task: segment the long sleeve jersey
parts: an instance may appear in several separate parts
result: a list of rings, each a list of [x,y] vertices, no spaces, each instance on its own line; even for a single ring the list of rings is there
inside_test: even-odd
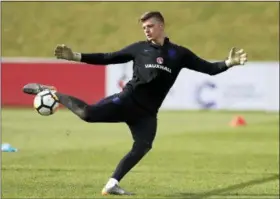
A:
[[[170,42],[169,38],[165,38],[164,44],[161,46],[148,41],[144,41],[136,42],[118,51],[109,53],[82,53],[81,63],[82,62],[89,64],[100,64],[104,65],[124,63],[131,61],[133,61],[133,77],[124,87],[123,92],[131,96],[135,101],[135,102],[148,111],[153,114],[157,113],[170,89],[173,85],[182,69],[184,68],[211,75],[215,75],[225,71],[228,69],[224,61],[218,62],[209,62],[199,57],[190,50],[182,46]]]

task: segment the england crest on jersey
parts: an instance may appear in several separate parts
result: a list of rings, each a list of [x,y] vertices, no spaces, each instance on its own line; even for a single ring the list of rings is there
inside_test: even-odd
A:
[[[163,60],[164,61],[162,57],[158,57],[156,60],[158,64],[163,64]]]

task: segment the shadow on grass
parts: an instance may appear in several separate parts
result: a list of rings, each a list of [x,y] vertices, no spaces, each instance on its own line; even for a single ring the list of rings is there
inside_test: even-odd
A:
[[[279,194],[252,194],[240,193],[242,194],[234,193],[227,193],[229,192],[245,188],[251,186],[265,183],[276,180],[279,180],[279,174],[275,174],[268,177],[256,179],[241,183],[228,186],[223,188],[215,189],[212,190],[199,193],[177,193],[179,194],[168,196],[172,198],[200,199],[211,197],[213,198],[216,196],[220,198],[223,196],[226,197],[240,198],[246,197],[249,198],[276,198],[274,199],[279,198]]]

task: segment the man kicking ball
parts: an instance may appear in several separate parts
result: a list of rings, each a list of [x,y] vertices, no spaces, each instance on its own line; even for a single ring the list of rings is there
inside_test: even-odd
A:
[[[234,47],[231,49],[227,59],[223,61],[211,63],[197,56],[190,50],[182,46],[172,43],[166,35],[164,31],[165,27],[164,18],[160,12],[155,11],[143,14],[140,19],[147,40],[136,42],[116,52],[106,53],[83,53],[73,52],[72,49],[64,45],[58,45],[55,50],[55,56],[59,59],[81,62],[94,65],[99,65],[118,64],[133,61],[133,78],[127,83],[122,91],[105,98],[95,104],[87,104],[82,100],[57,91],[54,86],[42,85],[38,83],[31,83],[24,86],[23,91],[25,93],[35,95],[40,92],[47,89],[55,91],[55,94],[61,103],[84,121],[93,123],[102,122],[108,123],[113,122],[122,122],[127,124],[131,132],[134,141],[131,149],[122,159],[117,166],[114,172],[102,191],[103,195],[111,194],[116,195],[131,195],[132,193],[126,191],[119,186],[119,183],[128,172],[151,150],[157,129],[157,117],[158,111],[161,105],[180,72],[184,68],[211,75],[215,75],[223,72],[236,65],[243,65],[247,60],[247,56],[243,49],[237,51]]]

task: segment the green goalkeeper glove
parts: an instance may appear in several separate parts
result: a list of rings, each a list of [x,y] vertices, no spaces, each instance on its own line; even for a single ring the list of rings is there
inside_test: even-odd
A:
[[[228,67],[231,67],[237,65],[244,65],[247,60],[247,55],[242,48],[238,52],[234,46],[230,51],[229,54],[229,56],[225,62]]]
[[[81,53],[73,52],[72,49],[63,44],[59,45],[57,45],[57,47],[55,49],[54,55],[59,59],[63,59],[71,61],[81,61]]]

